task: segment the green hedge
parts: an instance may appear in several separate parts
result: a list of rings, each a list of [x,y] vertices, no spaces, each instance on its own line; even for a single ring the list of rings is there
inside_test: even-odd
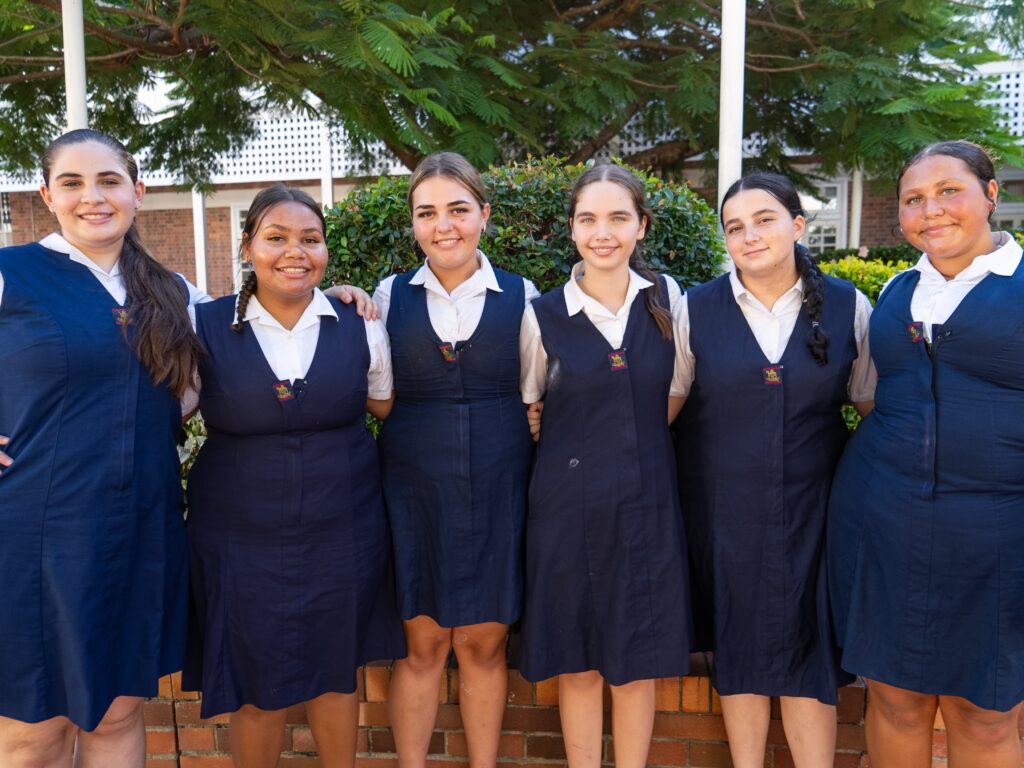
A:
[[[492,209],[489,225],[480,247],[499,268],[530,278],[543,293],[564,282],[577,256],[569,232],[566,215],[569,188],[586,166],[580,165],[565,166],[561,160],[552,157],[489,168],[483,174]],[[327,243],[331,255],[324,284],[350,283],[371,290],[386,276],[416,268],[423,258],[413,240],[406,198],[409,177],[385,177],[357,189],[327,212]],[[718,234],[715,212],[689,188],[632,169],[643,179],[657,220],[644,241],[645,254],[654,269],[674,276],[684,287],[706,281],[719,273],[725,251]]]
[[[862,259],[856,256],[847,256],[838,260],[820,261],[819,265],[825,273],[850,281],[874,303],[886,282],[898,273],[913,266],[916,261],[905,260],[893,261],[879,261],[868,259]]]

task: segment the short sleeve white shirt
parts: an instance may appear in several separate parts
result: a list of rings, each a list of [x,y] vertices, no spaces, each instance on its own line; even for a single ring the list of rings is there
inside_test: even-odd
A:
[[[479,267],[472,275],[449,294],[429,267],[429,259],[418,269],[411,279],[411,284],[423,286],[426,292],[427,311],[432,328],[440,340],[453,344],[467,340],[477,328],[483,313],[487,291],[501,292],[494,270],[485,254],[478,250],[477,255]],[[382,281],[374,292],[373,298],[380,308],[382,325],[386,325],[392,287],[396,276],[390,276]],[[533,283],[523,277],[525,293],[524,307],[540,295]]]
[[[579,262],[574,266],[569,280],[564,286],[564,295],[568,316],[583,312],[614,350],[622,346],[630,310],[640,291],[653,284],[632,270],[629,271],[629,283],[624,304],[617,312],[613,312],[583,291],[577,283],[584,273],[584,262]],[[525,403],[532,403],[542,399],[546,389],[547,365],[547,355],[542,342],[540,328],[532,307],[528,307],[524,313],[520,335],[521,381],[521,394]],[[677,283],[672,279],[666,279],[669,303],[674,322],[681,303],[681,292]],[[670,388],[670,396],[681,396],[680,346],[676,337],[675,367]]]

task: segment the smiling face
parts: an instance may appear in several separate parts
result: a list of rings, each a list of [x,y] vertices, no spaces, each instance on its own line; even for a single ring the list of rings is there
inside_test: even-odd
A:
[[[428,258],[431,270],[446,284],[453,282],[457,284],[474,273],[478,267],[476,253],[481,235],[490,213],[489,204],[481,206],[472,193],[453,178],[445,176],[432,176],[421,181],[413,191],[411,198],[413,233],[418,244]]]
[[[604,180],[588,184],[580,189],[575,200],[575,207],[570,223],[572,238],[588,270],[626,270],[638,241],[643,239],[647,225],[647,218],[639,212],[629,190],[616,182]]]
[[[133,182],[114,150],[94,141],[85,141],[64,146],[54,156],[48,179],[39,191],[43,199],[56,216],[63,236],[69,243],[102,266],[111,265],[121,253],[124,237],[134,220],[136,210],[143,199],[144,185],[140,181]]]
[[[788,281],[791,277],[794,284],[797,279],[794,246],[803,233],[805,224],[804,216],[792,216],[783,204],[769,192],[761,189],[746,189],[736,193],[725,202],[722,212],[723,226],[727,248],[741,279]]]
[[[285,201],[274,205],[266,211],[252,236],[247,238],[243,246],[243,254],[252,262],[257,281],[256,298],[272,313],[273,307],[310,301],[313,289],[323,277],[328,258],[328,252],[320,220],[310,208],[299,202]]]
[[[962,160],[947,155],[935,154],[926,156],[905,171],[899,185],[899,222],[907,241],[916,248],[926,253],[934,266],[948,278],[956,275],[971,263],[976,256],[991,252],[994,247],[988,218],[994,207],[998,192],[998,185],[995,179],[983,184]]]

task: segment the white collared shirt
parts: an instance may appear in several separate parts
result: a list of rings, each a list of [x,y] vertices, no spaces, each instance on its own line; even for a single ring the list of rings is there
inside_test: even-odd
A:
[[[314,288],[313,298],[293,328],[286,329],[264,308],[255,295],[251,297],[247,306],[244,320],[252,331],[271,369],[279,380],[291,383],[306,376],[315,356],[322,317],[338,320],[338,315],[328,299],[319,289]],[[370,356],[368,375],[368,398],[385,401],[390,398],[393,384],[388,337],[382,323],[363,320]]]
[[[733,295],[761,350],[771,364],[776,364],[782,357],[793,333],[803,301],[803,281],[799,278],[792,288],[779,297],[771,308],[767,308],[745,288],[734,270],[728,273]],[[865,402],[873,400],[878,375],[870,357],[868,329],[871,305],[867,297],[858,290],[856,294],[853,328],[858,354],[853,365],[848,386],[848,394],[851,402]],[[696,360],[689,343],[689,316],[687,298],[683,296],[676,326],[677,344],[681,344],[682,394],[687,396],[694,380]]]
[[[120,269],[120,262],[115,263],[110,272],[105,271],[83,253],[68,242],[59,233],[53,233],[40,240],[39,244],[52,251],[68,255],[70,260],[86,266],[112,297],[117,305],[123,306],[126,300],[126,291]],[[194,313],[192,307],[196,304],[211,301],[211,297],[182,277],[188,289],[190,314]],[[2,302],[4,283],[2,274],[0,274],[0,302]]]
[[[429,267],[429,260],[416,271],[410,282],[414,285],[422,285],[426,292],[426,301],[428,314],[432,328],[440,340],[452,344],[469,339],[479,324],[484,308],[487,290],[502,292],[493,269],[485,254],[478,250],[479,267],[472,275],[449,294]],[[382,281],[372,295],[381,310],[381,323],[386,326],[392,286],[396,276],[389,276]],[[540,295],[533,283],[524,277],[525,306]]]
[[[583,276],[584,262],[580,261],[574,266],[569,280],[564,287],[565,302],[569,317],[582,311],[613,349],[619,349],[622,344],[631,307],[641,290],[653,284],[630,269],[629,282],[624,303],[617,312],[613,312],[583,291],[577,281]],[[533,307],[528,307],[524,313],[520,335],[521,389],[523,402],[530,403],[540,400],[545,393],[547,372],[547,355],[542,343],[539,325]],[[676,337],[675,365],[670,390],[671,396],[681,396],[686,393],[680,390],[681,378],[679,341]],[[668,295],[671,312],[675,321],[681,301],[681,292],[675,280],[667,279]]]
[[[1012,276],[1018,267],[1022,257],[1022,248],[1009,233],[1000,233],[1006,240],[993,252],[978,256],[964,269],[950,280],[939,272],[931,262],[927,254],[923,254],[914,267],[921,274],[912,296],[910,310],[913,321],[922,323],[925,338],[931,342],[933,324],[945,323],[970,291],[990,274]]]

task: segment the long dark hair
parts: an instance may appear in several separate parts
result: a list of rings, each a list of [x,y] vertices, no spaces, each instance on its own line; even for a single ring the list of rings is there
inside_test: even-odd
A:
[[[568,216],[571,225],[575,214],[580,194],[585,187],[591,184],[604,181],[615,183],[622,187],[629,193],[638,217],[642,219],[646,216],[646,231],[650,232],[654,222],[654,213],[647,203],[643,182],[635,174],[616,164],[608,163],[593,166],[580,175],[571,188]],[[662,304],[662,290],[658,276],[643,259],[642,242],[638,240],[634,250],[629,259],[629,267],[646,279],[653,283],[652,287],[644,291],[645,307],[654,319],[663,338],[668,340],[673,338],[673,326],[671,313]]]
[[[804,299],[810,324],[807,340],[807,346],[812,356],[819,366],[825,366],[828,361],[827,351],[830,339],[820,324],[823,315],[824,295],[824,276],[809,250],[802,244],[794,243],[794,259],[798,275],[803,279]],[[763,171],[755,171],[734,182],[723,196],[719,219],[724,222],[724,205],[732,197],[743,190],[761,190],[771,195],[785,208],[791,217],[807,217],[795,186],[789,178],[780,174]]]
[[[978,180],[986,197],[992,204],[988,219],[991,225],[996,201],[989,196],[988,187],[990,182],[995,180],[994,159],[986,149],[975,143],[964,140],[954,140],[933,143],[925,147],[912,156],[900,169],[897,179],[897,198],[899,194],[902,179],[910,168],[927,157],[941,155],[961,160]]]
[[[126,307],[133,330],[128,334],[128,323],[122,326],[127,342],[156,384],[165,383],[174,395],[180,398],[191,384],[196,365],[203,349],[193,330],[188,314],[184,288],[179,279],[157,261],[143,246],[134,221],[125,234],[119,264],[127,295]],[[49,186],[51,171],[58,154],[66,147],[87,142],[95,142],[111,150],[133,183],[138,182],[138,166],[134,158],[119,141],[103,133],[87,129],[79,129],[65,133],[50,143],[44,152],[41,161],[44,183]]]
[[[251,242],[266,214],[277,204],[285,202],[296,202],[309,208],[316,216],[320,224],[322,234],[326,232],[326,224],[321,206],[310,196],[300,189],[280,184],[276,184],[259,192],[249,206],[243,227],[241,241],[239,247],[239,256],[242,261],[245,246]],[[230,328],[237,333],[241,333],[244,327],[244,320],[248,304],[257,289],[257,277],[254,270],[247,275],[239,292],[236,314],[236,320]]]

